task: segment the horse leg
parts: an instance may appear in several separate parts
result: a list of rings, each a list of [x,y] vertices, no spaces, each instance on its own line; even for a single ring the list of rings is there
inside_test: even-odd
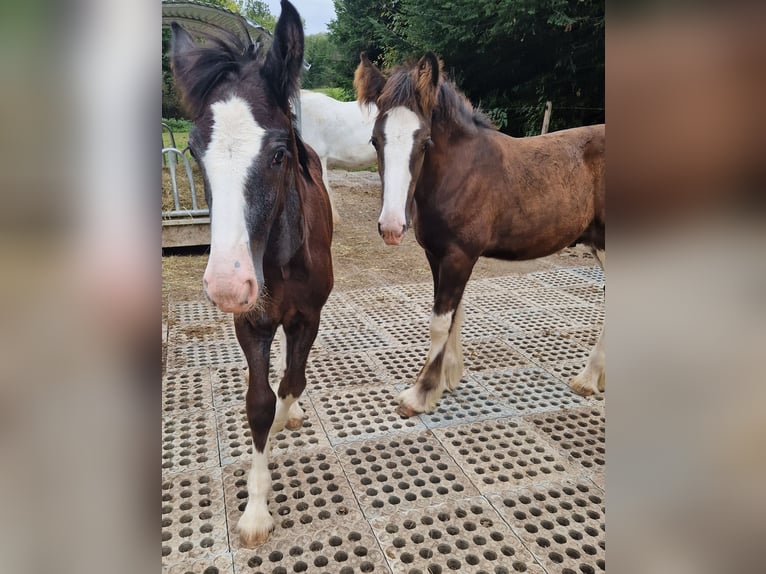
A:
[[[605,389],[605,353],[603,340],[604,338],[605,324],[602,329],[596,344],[591,353],[588,361],[583,371],[573,378],[570,384],[571,389],[576,393],[583,396],[588,396],[594,394],[597,390],[603,392]],[[600,264],[601,268],[605,270],[605,250],[594,250],[595,255]]]
[[[276,394],[280,382],[285,374],[287,366],[287,344],[284,329],[281,325],[277,331],[277,338],[279,342],[279,351],[277,367],[277,380],[270,385]],[[302,421],[305,415],[297,400],[296,400],[290,408],[285,425],[289,430],[296,430],[302,426]],[[279,432],[283,428],[276,428],[273,424],[272,432]]]
[[[246,410],[253,443],[253,454],[247,482],[248,500],[245,510],[238,523],[241,543],[244,547],[252,548],[265,543],[274,524],[267,506],[267,499],[271,489],[271,476],[268,466],[268,439],[276,408],[276,397],[269,384],[268,378],[269,366],[269,351],[274,335],[274,327],[266,326],[255,326],[246,319],[236,319],[235,330],[248,364],[248,390],[246,396]]]
[[[422,412],[429,412],[433,410],[445,389],[453,390],[457,385],[462,375],[463,361],[460,343],[460,330],[463,318],[463,312],[461,304],[462,296],[476,260],[460,252],[452,252],[438,262],[438,282],[435,281],[436,289],[434,304],[430,327],[431,345],[425,364],[414,385],[400,394],[398,398],[400,403],[397,412],[406,418]]]
[[[463,361],[462,348],[460,334],[464,318],[464,307],[461,298],[461,301],[457,308],[453,322],[453,326],[450,330],[447,345],[447,350],[444,361],[445,389],[448,393],[454,391],[458,384],[462,376],[463,366]],[[440,263],[440,259],[426,251],[426,255],[431,269],[434,286],[434,299],[438,291]]]
[[[316,319],[307,317],[286,329],[287,347],[287,367],[277,392],[277,404],[275,421],[274,425],[282,424],[292,431],[301,427],[304,414],[298,403],[298,398],[304,390],[306,385],[305,369],[310,350],[317,335],[319,326],[319,318],[317,315]]]
[[[328,172],[327,157],[321,157],[320,161],[322,168],[322,176],[323,182],[327,191],[332,211],[333,223],[335,225],[339,224],[340,219],[339,215],[335,206],[334,195],[332,190],[329,184]]]

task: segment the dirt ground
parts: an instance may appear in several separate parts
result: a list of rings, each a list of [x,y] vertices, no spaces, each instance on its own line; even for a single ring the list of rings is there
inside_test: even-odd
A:
[[[335,230],[333,242],[333,259],[336,290],[360,289],[388,284],[423,282],[431,281],[431,274],[423,251],[417,243],[412,232],[408,233],[401,245],[394,247],[385,245],[378,235],[376,224],[380,207],[380,181],[377,172],[349,172],[330,169],[329,178],[341,220]],[[165,255],[162,262],[163,292],[163,321],[166,321],[168,301],[198,300],[204,298],[201,288],[202,277],[207,261],[207,250],[199,249],[192,253]],[[556,266],[588,266],[594,259],[586,247],[569,248],[547,258],[521,262],[508,262],[483,258],[476,265],[472,277],[478,278],[534,272]]]

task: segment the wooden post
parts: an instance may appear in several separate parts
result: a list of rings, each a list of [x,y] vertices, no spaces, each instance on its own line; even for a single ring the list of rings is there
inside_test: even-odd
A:
[[[547,133],[548,131],[550,119],[552,108],[552,101],[547,101],[546,103],[544,115],[542,128],[541,135]]]

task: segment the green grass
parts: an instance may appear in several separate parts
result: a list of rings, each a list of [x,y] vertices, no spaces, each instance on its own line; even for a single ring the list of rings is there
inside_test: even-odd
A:
[[[189,134],[188,130],[185,132],[174,132],[173,136],[174,135],[176,146],[179,150],[184,150],[188,144]],[[163,130],[162,136],[163,140],[163,147],[171,147],[171,142],[170,137],[167,131]]]

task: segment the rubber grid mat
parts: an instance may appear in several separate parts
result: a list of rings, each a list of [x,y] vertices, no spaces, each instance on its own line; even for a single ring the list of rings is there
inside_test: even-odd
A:
[[[219,446],[222,466],[241,460],[249,461],[252,454],[252,437],[244,405],[239,408],[224,409],[216,412]],[[275,455],[298,452],[306,452],[318,448],[329,448],[330,444],[320,423],[315,410],[306,397],[302,397],[299,402],[304,413],[302,428],[296,430],[284,429],[270,436],[271,454]]]
[[[533,367],[513,370],[474,374],[474,378],[481,384],[513,408],[514,413],[528,414],[575,407],[587,403],[586,399],[572,392],[568,385],[561,382],[552,375],[540,368]]]
[[[445,393],[438,403],[434,411],[419,415],[429,429],[508,416],[514,413],[511,409],[490,393],[470,375],[465,375],[452,393]],[[403,390],[410,385],[402,385],[399,390]]]
[[[428,354],[433,289],[430,282],[333,293],[323,311],[320,331],[307,365],[307,388],[300,402],[306,416],[300,429],[279,431],[270,438],[272,489],[267,501],[276,526],[266,544],[256,549],[241,549],[236,526],[248,500],[246,484],[252,448],[244,401],[247,385],[244,355],[235,340],[231,319],[204,301],[170,303],[163,350],[167,367],[162,380],[162,561],[165,574],[350,574],[355,573],[418,574],[595,573],[605,571],[604,491],[605,419],[603,395],[587,398],[573,394],[566,383],[582,370],[604,322],[604,275],[596,265],[585,267],[560,267],[545,261],[536,273],[472,280],[465,289],[463,338],[465,372],[455,392],[445,394],[432,412],[403,420],[395,412],[397,394],[415,382]],[[271,352],[270,382],[276,383],[277,342]]]
[[[335,454],[331,449],[325,449],[272,457],[269,467],[272,479],[272,491],[269,497],[268,507],[276,526],[269,539],[275,541],[281,540],[283,545],[301,534],[310,534],[326,529],[333,532],[339,522],[360,520],[364,517]],[[248,500],[246,482],[250,462],[228,465],[223,468],[223,481],[231,550],[241,548],[236,526]]]
[[[515,419],[501,419],[475,423],[442,429],[433,429],[434,433],[480,491],[484,494],[534,482],[563,479],[570,469],[564,455],[560,454],[535,432],[534,427]]]
[[[605,416],[602,410],[598,408],[587,408],[585,409],[574,409],[562,412],[556,412],[533,416],[528,419],[548,438],[561,449],[569,455],[570,459],[576,461],[589,473],[603,473],[605,462]]]
[[[586,573],[605,572],[605,512],[603,491],[593,485],[582,482],[561,482],[490,495],[488,499],[549,573],[564,573],[577,572]]]
[[[307,381],[306,392],[310,395],[314,395],[329,391],[338,391],[345,388],[358,385],[368,385],[372,384],[379,385],[385,384],[383,375],[381,375],[376,364],[366,352],[339,355],[312,351],[306,370]]]
[[[213,403],[210,368],[191,370],[169,370],[163,378],[162,387],[162,404],[163,413],[170,416],[196,410],[212,408]]]
[[[479,495],[478,491],[435,437],[427,433],[408,435],[387,440],[367,441],[345,445],[337,449],[339,458],[346,468],[352,469],[348,476],[364,513],[368,517],[394,513],[415,508],[423,508],[448,499]]]
[[[234,559],[236,573],[269,574],[283,574],[294,573],[321,574],[387,573],[391,572],[368,523],[364,521],[352,522],[345,520],[331,528],[322,528],[310,534],[297,534],[288,540],[271,538],[263,546],[256,550],[241,550],[236,553]]]
[[[423,423],[418,417],[403,419],[395,412],[397,391],[391,386],[365,386],[344,392],[315,395],[312,399],[320,419],[331,443],[335,445],[342,443],[406,432],[412,432],[426,429]]]
[[[484,498],[476,497],[453,501],[432,507],[426,513],[418,509],[373,519],[371,524],[395,572],[429,574],[456,571],[461,572],[507,574],[515,572],[545,573],[515,534]]]
[[[204,470],[187,472],[163,478],[162,487],[162,558],[163,566],[170,563],[210,556],[226,552],[228,548],[224,502],[220,468],[212,468]]]

